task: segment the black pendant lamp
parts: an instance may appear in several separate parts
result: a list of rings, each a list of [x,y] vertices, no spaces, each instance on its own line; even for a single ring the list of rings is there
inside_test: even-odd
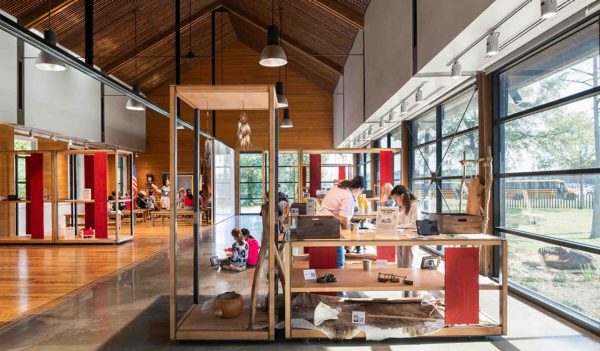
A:
[[[192,0],[189,0],[189,50],[187,54],[184,56],[188,59],[192,59],[197,57],[197,55],[193,52],[192,47]]]
[[[281,72],[282,68],[280,66],[278,71],[279,77],[278,81],[277,81],[275,86],[276,90],[278,104],[277,108],[286,108],[289,106],[287,97],[286,96],[284,90],[284,84],[282,81],[281,76]],[[283,33],[283,9],[284,8],[280,7],[280,24],[281,30]],[[287,84],[287,66],[286,69],[286,82]]]
[[[137,65],[137,10],[134,10],[134,46],[135,54],[134,58],[135,62],[135,77],[136,83],[138,78]],[[134,111],[141,111],[145,110],[145,105],[134,99],[130,97],[126,104],[126,109]],[[139,96],[140,92],[139,86],[135,83],[132,88],[134,93]]]
[[[288,108],[285,108],[284,111],[284,116],[282,121],[281,122],[280,128],[291,128],[294,126],[293,123],[292,119],[290,117]]]
[[[62,71],[66,70],[65,64],[60,60],[55,57],[44,51],[40,51],[37,56],[35,62],[35,67],[41,70],[46,71]],[[48,0],[48,29],[44,31],[44,40],[49,44],[56,47],[56,34],[51,28],[51,4],[50,0]]]
[[[274,0],[273,0],[272,5],[272,25],[268,26],[267,41],[267,46],[262,50],[260,59],[259,64],[266,67],[279,67],[283,66],[287,64],[287,59],[286,55],[284,51],[279,44],[279,32],[278,28],[274,23]]]

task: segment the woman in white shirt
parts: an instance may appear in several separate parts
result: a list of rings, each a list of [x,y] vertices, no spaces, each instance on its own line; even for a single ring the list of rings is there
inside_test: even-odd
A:
[[[336,187],[331,188],[326,194],[321,204],[321,207],[317,215],[322,216],[333,216],[339,219],[342,229],[346,230],[350,229],[350,221],[354,213],[355,206],[354,197],[361,194],[366,185],[365,178],[361,176],[357,176],[350,180],[346,180],[342,182]],[[343,269],[344,263],[344,247],[338,247],[338,267]]]
[[[404,185],[398,185],[392,189],[391,194],[392,199],[399,205],[399,211],[398,224],[399,228],[416,228],[416,221],[420,218],[420,213],[418,201],[415,195]],[[412,266],[413,257],[412,246],[401,246],[397,248],[397,256],[398,267],[408,268]]]

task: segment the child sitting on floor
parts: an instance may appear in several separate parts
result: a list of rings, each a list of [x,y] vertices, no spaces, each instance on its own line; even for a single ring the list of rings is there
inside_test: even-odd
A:
[[[246,269],[247,260],[249,247],[248,243],[244,240],[244,236],[239,228],[234,228],[231,233],[234,240],[234,242],[231,248],[231,257],[225,259],[220,262],[220,266],[222,270],[242,271]]]
[[[244,228],[241,231],[243,235],[245,240],[248,244],[249,249],[248,250],[247,266],[252,267],[256,266],[258,260],[260,248],[260,244],[250,233],[248,229]]]

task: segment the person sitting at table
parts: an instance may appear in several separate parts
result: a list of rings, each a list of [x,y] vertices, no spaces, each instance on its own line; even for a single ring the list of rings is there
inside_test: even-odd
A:
[[[350,230],[350,221],[354,213],[355,207],[354,197],[360,195],[366,186],[365,178],[361,176],[357,176],[350,180],[346,180],[342,182],[336,187],[331,188],[326,194],[322,201],[320,211],[316,214],[319,216],[333,216],[339,219],[342,229],[346,230]],[[338,268],[343,268],[344,264],[344,248],[339,246],[337,252],[338,264]]]
[[[194,198],[193,194],[191,190],[192,189],[187,189],[184,198],[184,209],[187,210],[193,210]]]
[[[391,198],[391,193],[394,187],[391,183],[386,183],[382,186],[381,190],[380,195],[379,205],[383,207],[390,207],[394,206],[395,203],[392,197]]]
[[[405,185],[398,185],[392,189],[391,194],[392,199],[395,201],[399,208],[398,223],[398,228],[416,228],[416,222],[419,218],[420,214],[419,205],[417,198]],[[397,261],[398,267],[407,268],[412,266],[413,257],[412,246],[401,246],[397,248]]]
[[[148,205],[145,192],[144,191],[140,191],[138,194],[138,196],[136,198],[136,207],[139,209],[145,209],[149,206]]]
[[[147,207],[150,211],[153,211],[157,209],[157,201],[155,195],[154,197],[154,192],[155,191],[151,190],[148,192]]]
[[[186,192],[184,188],[180,188],[178,191],[177,202],[177,208],[180,209],[184,209],[185,205]]]

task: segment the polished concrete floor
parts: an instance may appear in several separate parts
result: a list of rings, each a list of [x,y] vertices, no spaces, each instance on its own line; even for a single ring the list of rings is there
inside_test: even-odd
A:
[[[414,339],[374,342],[286,341],[280,336],[275,343],[251,343],[229,342],[221,343],[191,342],[170,342],[168,335],[168,288],[169,274],[167,253],[163,252],[96,285],[84,290],[40,315],[23,320],[0,335],[0,350],[170,350],[174,349],[214,351],[224,349],[255,350],[276,350],[284,347],[291,350],[363,351],[370,350],[505,350],[509,351],[524,350],[600,350],[600,339],[572,327],[514,298],[509,299],[509,333],[506,337],[442,339]],[[230,242],[229,230],[236,224],[248,227],[256,234],[260,225],[259,218],[248,216],[229,220],[202,233],[202,262],[208,263],[208,257],[214,253],[221,254]],[[182,295],[190,293],[191,273],[190,265],[192,245],[188,238],[181,241],[180,263],[182,268],[180,276],[179,290]],[[223,286],[225,280],[203,263],[200,277],[203,277],[202,292],[207,294],[230,286]],[[232,288],[243,289],[248,275]]]

